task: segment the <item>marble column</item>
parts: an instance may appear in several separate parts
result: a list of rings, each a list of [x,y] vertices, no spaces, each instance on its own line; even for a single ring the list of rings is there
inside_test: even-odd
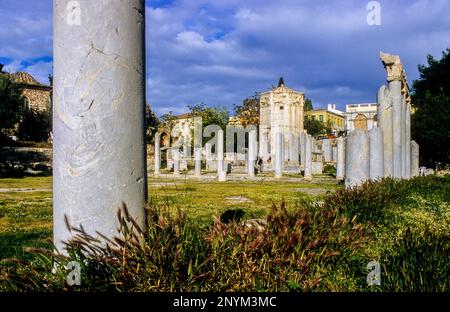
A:
[[[411,174],[410,172],[411,177],[414,177],[419,176],[419,150],[420,152],[419,146],[415,141],[411,141],[410,143],[411,163]]]
[[[406,165],[407,152],[406,151],[406,99],[404,94],[402,94],[402,109],[401,114],[402,114],[401,135],[402,144],[401,149],[402,157],[401,166],[402,178],[406,178],[407,174],[405,173],[407,172]]]
[[[405,178],[409,179],[411,176],[411,107],[410,103],[407,103],[406,110],[405,125],[406,131],[405,135],[406,145],[405,149],[406,151],[406,160],[405,158],[406,166],[406,173]]]
[[[313,139],[311,135],[306,135],[305,138],[305,154],[304,173],[304,178],[308,180],[312,180],[312,158],[313,144]]]
[[[376,180],[380,178],[384,177],[384,160],[383,137],[383,129],[375,127],[377,128],[372,128],[369,132],[369,137],[370,145],[369,149],[370,153],[370,161],[369,165],[370,179],[372,180]]]
[[[337,161],[337,146],[332,146],[332,162],[336,163]]]
[[[306,144],[307,134],[303,132],[300,137],[300,164],[304,169],[305,163],[305,159],[306,155],[305,154],[305,150]]]
[[[195,164],[194,175],[198,177],[202,176],[201,175],[201,171],[202,155],[202,148],[200,147],[195,147],[194,152],[194,160]]]
[[[322,148],[324,160],[324,162],[331,162],[332,160],[332,151],[331,142],[329,139],[326,139],[322,140]]]
[[[217,164],[217,173],[220,174],[220,172],[224,171],[224,132],[223,130],[219,130],[218,132],[217,130],[217,144],[216,148]]]
[[[378,121],[378,127],[383,130],[384,156],[384,176],[388,177],[393,175],[392,167],[393,161],[393,130],[392,107],[392,96],[390,90],[386,86],[382,86],[379,91],[377,97],[378,107],[377,111]]]
[[[275,178],[281,178],[282,176],[282,169],[284,160],[283,155],[283,133],[279,132],[275,134]]]
[[[143,230],[146,223],[145,205],[147,200],[146,145],[144,127],[145,101],[145,3],[141,0],[111,0],[106,3],[87,0],[53,0],[54,13],[53,54],[54,77],[53,96],[53,133],[54,137],[53,176],[53,224],[54,242],[57,249],[63,253],[64,244],[72,235],[65,225],[65,216],[72,226],[83,227],[88,234],[102,240],[97,231],[110,239],[118,235],[117,212],[125,202],[130,214]]]
[[[360,129],[356,129],[348,133],[346,148],[346,175],[345,184],[347,188],[356,186],[369,179],[370,177],[370,153],[369,138],[368,131]]]
[[[255,169],[256,151],[257,145],[256,143],[257,139],[257,135],[256,130],[251,130],[249,133],[249,139],[248,160],[248,164],[247,168],[248,170],[248,176],[250,177],[254,177],[255,175]]]
[[[180,174],[180,147],[178,146],[171,149],[173,158],[173,162],[174,174],[175,176],[179,176]]]
[[[289,136],[289,161],[294,164],[299,164],[299,137],[292,133],[290,133]]]
[[[389,88],[391,92],[392,96],[392,123],[393,143],[393,147],[392,176],[396,178],[402,178],[402,156],[403,130],[402,121],[403,123],[402,112],[402,102],[401,81],[397,80],[394,80],[389,83]]]
[[[339,137],[338,139],[337,137],[337,151],[336,172],[336,179],[339,180],[343,180],[345,177],[345,140],[343,137]]]
[[[161,135],[160,133],[156,133],[155,136],[155,142],[154,161],[154,174],[155,176],[159,176],[160,175],[161,159],[161,151],[160,149]]]
[[[260,133],[259,142],[260,140],[259,149],[259,154],[263,161],[266,162],[267,162],[270,156],[269,149],[269,132],[267,128],[263,127],[260,128]]]

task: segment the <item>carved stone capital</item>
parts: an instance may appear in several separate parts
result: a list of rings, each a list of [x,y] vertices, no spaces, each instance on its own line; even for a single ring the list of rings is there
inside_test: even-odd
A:
[[[389,82],[394,81],[402,81],[403,79],[404,72],[403,71],[403,66],[398,55],[393,55],[381,52],[380,53],[380,57],[387,72],[387,79]]]

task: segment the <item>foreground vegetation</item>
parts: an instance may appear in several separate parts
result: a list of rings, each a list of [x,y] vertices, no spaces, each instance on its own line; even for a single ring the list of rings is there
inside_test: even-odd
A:
[[[259,224],[237,221],[223,224],[218,217],[210,226],[198,222],[183,209],[173,214],[172,201],[153,200],[148,210],[148,228],[144,233],[134,224],[124,208],[119,215],[123,237],[112,240],[106,248],[80,229],[72,228],[75,238],[67,244],[70,256],[64,257],[45,250],[30,250],[37,255],[31,262],[12,259],[3,262],[0,268],[0,289],[44,291],[65,290],[100,291],[106,290],[123,291],[358,291],[448,291],[450,271],[449,253],[450,235],[450,177],[428,176],[405,181],[386,179],[376,182],[368,182],[360,187],[349,190],[339,189],[322,197],[320,201],[306,195],[288,204],[282,201],[273,204],[271,210]],[[81,285],[71,289],[66,282],[66,263],[76,260],[81,264]],[[366,282],[368,262],[378,260],[381,265],[381,285],[368,287]]]

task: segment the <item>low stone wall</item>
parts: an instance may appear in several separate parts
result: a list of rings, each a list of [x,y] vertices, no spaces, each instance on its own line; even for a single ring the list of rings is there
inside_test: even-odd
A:
[[[52,162],[53,152],[51,148],[41,148],[19,147],[2,147],[0,150],[0,177],[17,177],[29,175],[50,175],[52,171]]]

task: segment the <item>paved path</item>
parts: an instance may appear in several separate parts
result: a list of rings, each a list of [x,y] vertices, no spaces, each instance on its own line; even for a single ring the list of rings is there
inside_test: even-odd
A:
[[[51,192],[54,190],[47,188],[0,188],[0,193],[21,193],[38,192]]]

